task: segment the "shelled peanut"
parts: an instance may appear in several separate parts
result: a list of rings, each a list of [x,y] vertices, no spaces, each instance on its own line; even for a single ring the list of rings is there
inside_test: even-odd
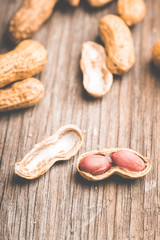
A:
[[[44,89],[43,85],[38,79],[34,78],[29,78],[12,84],[10,87],[2,89],[0,89],[0,112],[10,111],[13,110],[30,107],[38,103],[42,98],[44,94]]]
[[[103,17],[102,17],[99,22],[99,30],[100,36],[105,45],[106,50],[107,54],[107,66],[110,71],[114,74],[121,75],[128,71],[134,65],[135,61],[135,52],[133,39],[130,30],[125,23],[121,18],[115,15],[107,15]]]
[[[54,7],[57,2],[57,0],[24,0],[23,4],[21,7],[13,17],[10,21],[9,27],[9,31],[11,39],[16,43],[17,43],[24,39],[31,37],[33,33],[37,31],[44,22],[48,19],[52,12]]]
[[[118,13],[121,17],[126,23],[129,26],[136,24],[143,20],[144,17],[146,13],[146,6],[144,0],[118,0],[117,7]]]
[[[113,81],[113,77],[110,71],[108,70],[106,65],[107,61],[107,57],[105,51],[105,49],[100,45],[94,42],[89,41],[82,44],[82,51],[80,63],[81,69],[83,73],[83,85],[85,89],[88,93],[94,97],[101,97],[108,93],[112,85]]]
[[[44,67],[47,61],[47,52],[43,45],[38,42],[39,41],[31,40],[24,40],[13,50],[0,56],[0,88],[4,87],[5,86],[18,80],[25,79],[33,76],[34,75],[39,73]]]
[[[77,153],[81,146],[83,142],[83,134],[81,130],[76,126],[71,124],[72,125],[67,125],[62,127],[52,136],[35,145],[35,147],[26,155],[24,157],[20,162],[16,162],[15,167],[15,173],[20,176],[27,179],[33,179],[38,177],[42,175],[49,170],[53,164],[57,161],[61,161],[68,160],[71,158]]]
[[[144,176],[150,171],[151,167],[151,162],[148,158],[144,157],[138,153],[130,149],[122,148],[123,149],[116,148],[114,149],[104,149],[100,151],[94,151],[86,153],[81,155],[78,160],[77,169],[81,176],[91,181],[97,181],[105,179],[109,177],[114,174],[116,174],[122,176],[123,178],[127,178],[132,179],[139,178]]]

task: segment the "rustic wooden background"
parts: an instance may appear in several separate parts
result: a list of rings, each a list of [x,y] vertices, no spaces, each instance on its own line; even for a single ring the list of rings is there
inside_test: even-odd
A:
[[[147,14],[144,21],[132,28],[133,37],[135,42],[136,58],[136,63],[130,72],[121,77],[115,77],[113,86],[109,94],[102,98],[95,100],[87,95],[83,88],[82,81],[82,76],[79,66],[81,47],[84,41],[91,40],[99,42],[98,31],[98,21],[104,15],[110,13],[116,13],[116,1],[103,8],[97,9],[91,9],[83,0],[78,8],[73,8],[61,1],[56,7],[51,17],[33,37],[42,43],[48,49],[49,55],[48,63],[42,73],[37,76],[45,85],[45,98],[33,108],[7,113],[0,114],[0,240],[10,239],[16,240],[20,239],[33,240],[140,240],[160,240],[160,103],[160,74],[151,63],[151,49],[154,42],[160,38],[160,5],[159,0],[146,0]],[[152,158],[152,169],[146,177],[138,180],[125,180],[117,176],[113,176],[105,181],[94,183],[87,182],[77,175],[76,170],[77,158],[81,153],[99,148],[100,147],[129,147],[139,152],[143,155]],[[20,161],[25,154],[38,142],[51,135],[61,126],[70,123],[75,124],[85,131],[85,143],[77,155],[69,161],[57,163],[46,174],[35,180],[31,181],[24,180],[14,174],[14,165],[16,161]],[[23,0],[0,0],[0,54],[8,51],[12,48],[7,39],[7,29],[9,21],[21,4]]]

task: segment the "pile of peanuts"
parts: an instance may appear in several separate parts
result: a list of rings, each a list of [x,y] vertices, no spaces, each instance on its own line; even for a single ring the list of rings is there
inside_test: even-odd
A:
[[[47,61],[48,53],[44,46],[35,40],[25,40],[32,36],[50,16],[58,0],[39,0],[37,5],[37,0],[24,0],[24,3],[10,21],[9,28],[9,34],[11,39],[14,43],[18,44],[15,49],[0,56],[0,111],[6,111],[29,107],[34,105],[40,101],[44,94],[44,86],[38,79],[31,77],[43,70]],[[130,70],[135,63],[135,51],[133,38],[129,27],[142,21],[146,12],[146,8],[144,0],[118,0],[117,5],[117,11],[119,16],[109,14],[101,18],[99,22],[99,34],[104,46],[90,41],[83,43],[80,64],[81,69],[83,73],[83,84],[86,91],[93,97],[102,97],[110,91],[113,81],[113,75],[122,75]],[[103,149],[103,151],[95,151],[83,154],[79,157],[77,168],[78,172],[84,177],[89,180],[96,181],[104,179],[115,173],[127,178],[136,178],[144,176],[150,170],[151,164],[150,160],[130,149]],[[16,173],[21,176],[30,179],[37,177],[47,171],[54,163],[54,157],[50,156],[47,161],[50,162],[50,158],[53,158],[52,164],[47,165],[47,162],[43,165],[40,161],[42,160],[40,155],[38,165],[34,165],[35,168],[26,170],[25,160],[29,164],[27,154],[21,162],[16,164]],[[77,132],[80,140],[72,157],[79,149],[82,143],[82,137],[81,130],[74,126],[70,126],[68,131],[68,126],[63,126],[63,134],[72,138],[73,143]],[[152,53],[152,57],[156,66],[160,69],[160,40],[153,45]],[[92,7],[102,7],[113,0],[87,0]],[[67,0],[70,5],[74,6],[78,6],[80,0]],[[63,161],[71,158],[67,151],[63,157]],[[61,141],[61,134],[57,140],[53,137],[52,142],[54,147],[55,142]],[[48,139],[39,144],[47,148]],[[62,160],[60,156],[55,156],[56,159]],[[38,151],[36,147],[30,152]],[[72,135],[67,133],[72,130]],[[38,173],[36,173],[36,166],[38,169]],[[33,162],[35,158],[31,158]]]

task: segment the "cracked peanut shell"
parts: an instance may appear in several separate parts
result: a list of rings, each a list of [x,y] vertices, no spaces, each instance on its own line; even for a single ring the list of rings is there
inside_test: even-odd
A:
[[[78,158],[77,163],[77,170],[82,177],[90,181],[98,181],[103,180],[115,174],[127,179],[135,179],[140,178],[144,176],[150,171],[151,167],[151,160],[143,156],[135,151],[131,149],[125,148],[113,148],[111,149],[106,149],[91,151],[83,154]],[[111,154],[121,150],[123,150],[128,151],[135,154],[143,160],[145,165],[144,169],[142,171],[136,172],[130,171],[124,168],[117,166],[112,165],[112,167],[104,173],[100,175],[93,175],[90,173],[80,170],[79,166],[82,159],[87,156],[92,155],[99,155],[106,156],[112,164]]]
[[[127,72],[134,65],[135,61],[135,52],[133,39],[130,30],[123,20],[119,17],[115,15],[107,15],[103,17],[102,17],[99,22],[99,30],[100,36],[105,45],[105,47],[107,55],[107,66],[110,71],[114,74],[121,75]]]
[[[72,125],[66,125],[62,127],[52,136],[35,145],[35,147],[26,155],[24,157],[21,162],[16,162],[15,167],[15,173],[20,176],[27,179],[34,179],[42,175],[49,170],[54,163],[58,161],[63,161],[68,160],[74,156],[77,153],[81,146],[83,141],[83,134],[81,130],[76,126],[71,124]]]

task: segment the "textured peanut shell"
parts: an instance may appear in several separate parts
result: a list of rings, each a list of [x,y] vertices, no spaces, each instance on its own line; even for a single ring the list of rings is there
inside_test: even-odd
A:
[[[119,175],[124,178],[129,179],[135,179],[140,178],[144,176],[150,171],[151,167],[151,160],[141,155],[135,151],[127,148],[113,148],[111,149],[107,149],[97,150],[89,152],[83,154],[79,157],[77,165],[77,169],[80,175],[84,178],[90,181],[98,181],[103,180],[109,177],[114,174]],[[96,176],[86,172],[82,171],[79,169],[79,165],[81,160],[82,159],[88,155],[98,154],[103,155],[107,155],[105,156],[110,157],[111,154],[120,150],[126,150],[136,154],[137,155],[143,160],[145,164],[145,168],[143,171],[139,172],[133,172],[125,169],[121,167],[116,166],[112,166],[108,171],[100,175],[96,175]]]
[[[105,5],[111,2],[112,1],[114,0],[88,0],[89,4],[93,7],[100,7]]]
[[[107,59],[107,66],[110,71],[114,74],[121,75],[128,71],[134,65],[135,61],[135,52],[133,39],[130,30],[125,23],[120,17],[113,15],[106,15],[100,19],[99,26],[99,30],[100,36],[105,45],[106,51],[108,56]]]
[[[160,40],[156,42],[155,43],[153,46],[152,51],[152,58],[155,65],[160,69]]]
[[[47,61],[47,52],[43,45],[38,42],[39,41],[31,40],[24,40],[13,50],[0,56],[0,88],[11,83],[21,79],[29,78],[38,73],[43,69]]]
[[[136,24],[143,20],[144,17],[146,13],[146,6],[144,0],[118,0],[117,7],[117,9],[118,13],[121,17],[126,23],[129,26]]]
[[[88,93],[94,97],[101,97],[108,93],[112,85],[113,81],[113,77],[110,71],[108,70],[106,65],[107,61],[107,57],[105,51],[105,49],[100,45],[94,42],[89,41],[82,44],[82,51],[80,63],[80,66],[83,73],[83,84],[85,89]]]
[[[67,0],[67,1],[71,6],[75,7],[79,5],[80,1],[81,0]]]
[[[9,111],[13,110],[18,109],[29,107],[34,105],[39,102],[42,98],[44,94],[44,89],[43,84],[37,79],[33,78],[30,78],[14,83],[9,87],[4,89],[0,89],[0,112]]]
[[[62,127],[53,135],[39,143],[26,155],[24,157],[21,162],[16,162],[15,165],[15,173],[20,176],[27,179],[33,179],[38,177],[42,175],[49,170],[54,163],[58,161],[63,161],[68,160],[74,156],[77,153],[81,146],[83,142],[83,134],[81,130],[76,126],[71,124],[72,125],[67,125]],[[36,160],[36,157],[43,158],[40,160],[41,159]],[[49,157],[46,155],[49,154]]]
[[[33,33],[37,31],[41,26],[49,17],[50,16],[57,1],[58,0],[24,0],[24,1],[21,7],[13,17],[10,21],[9,27],[9,31],[11,39],[16,43],[17,43],[24,39],[31,37]]]

